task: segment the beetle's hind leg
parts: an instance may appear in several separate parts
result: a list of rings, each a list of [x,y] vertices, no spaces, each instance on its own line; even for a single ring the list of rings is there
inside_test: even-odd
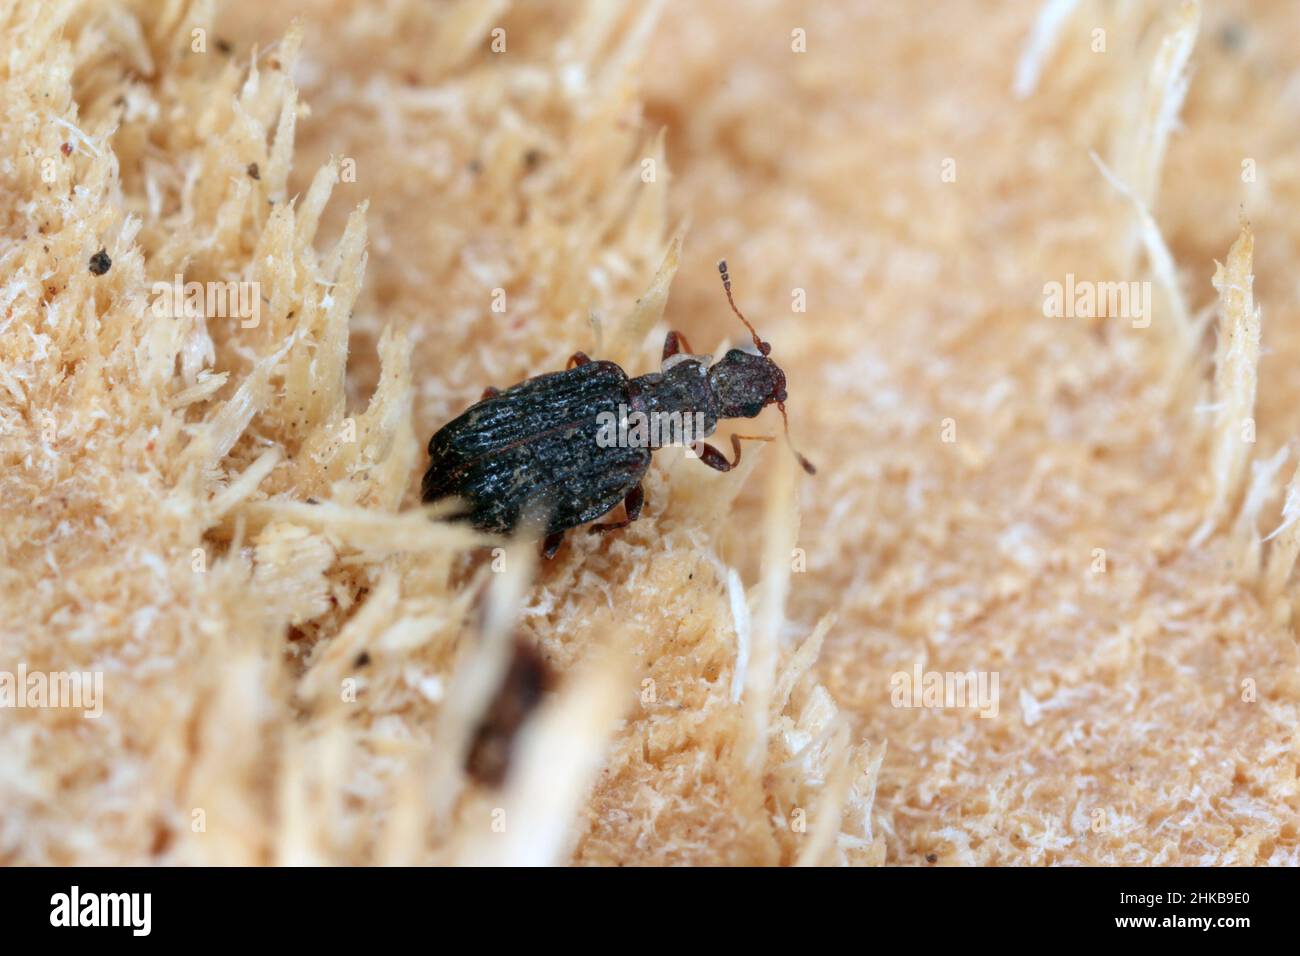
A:
[[[501,389],[493,386],[487,386],[483,392],[480,401],[495,398],[501,394]]]
[[[739,464],[741,457],[740,441],[745,440],[770,441],[774,439],[770,436],[746,436],[732,434],[731,441],[734,457],[732,461],[727,461],[724,454],[714,446],[705,442],[698,442],[692,447],[695,452],[706,465],[721,472],[728,472]]]
[[[694,354],[693,350],[683,334],[677,331],[669,331],[666,337],[661,361],[665,361],[674,355],[684,352],[688,354]]]
[[[592,525],[589,529],[589,533],[603,533],[624,528],[639,519],[645,500],[645,495],[643,485],[639,483],[626,496],[624,500],[626,515],[624,520]]]
[[[586,365],[592,361],[590,357],[584,352],[577,350],[569,359],[566,365],[566,370],[579,366]]]

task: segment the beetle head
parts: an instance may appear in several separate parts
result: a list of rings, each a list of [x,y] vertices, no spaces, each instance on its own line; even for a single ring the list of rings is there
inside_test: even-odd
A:
[[[718,400],[719,416],[727,418],[755,418],[769,404],[786,401],[786,380],[784,372],[769,357],[731,348],[709,371],[710,384]]]
[[[756,417],[767,405],[775,403],[782,415],[787,445],[803,469],[809,474],[815,474],[815,467],[794,448],[789,436],[789,424],[784,403],[787,398],[785,373],[770,359],[771,345],[760,338],[757,332],[735,304],[726,261],[722,260],[717,265],[730,307],[750,332],[758,355],[732,349],[709,372],[710,383],[719,403],[719,412],[722,417]]]

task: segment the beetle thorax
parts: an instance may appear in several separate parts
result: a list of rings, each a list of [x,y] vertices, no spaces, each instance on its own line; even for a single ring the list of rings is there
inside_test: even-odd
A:
[[[718,415],[715,397],[709,380],[707,364],[688,358],[674,364],[664,372],[647,374],[631,380],[629,386],[631,409],[644,414],[653,422],[658,434],[672,433],[674,424],[682,424],[689,416],[691,432],[698,440],[707,437],[716,430]]]

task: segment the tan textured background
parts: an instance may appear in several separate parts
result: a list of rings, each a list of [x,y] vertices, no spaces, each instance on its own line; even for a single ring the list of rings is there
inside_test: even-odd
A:
[[[488,384],[505,385],[593,346],[589,309],[609,331],[647,286],[679,221],[690,223],[664,320],[705,350],[739,334],[717,287],[715,260],[728,257],[741,302],[789,373],[793,430],[821,473],[799,484],[807,573],[791,575],[781,662],[825,614],[834,613],[819,659],[772,721],[762,770],[744,762],[746,711],[728,700],[737,647],[725,568],[757,582],[764,530],[782,529],[763,490],[782,450],[754,455],[740,475],[712,476],[692,462],[665,459],[650,480],[648,515],[618,543],[572,539],[526,600],[522,627],[567,674],[616,632],[632,651],[631,684],[653,679],[659,699],[625,708],[593,795],[568,838],[578,862],[1297,863],[1299,690],[1289,600],[1264,586],[1257,538],[1278,526],[1290,458],[1234,527],[1243,489],[1234,483],[1217,527],[1192,544],[1215,499],[1214,268],[1249,219],[1263,331],[1253,459],[1262,462],[1300,433],[1296,260],[1300,73],[1288,3],[1206,4],[1200,14],[1182,119],[1146,190],[1197,327],[1184,335],[1161,295],[1151,329],[1117,319],[1045,319],[1042,288],[1049,280],[1150,278],[1131,213],[1087,155],[1094,149],[1120,176],[1137,178],[1151,154],[1140,112],[1159,44],[1194,8],[1080,2],[1063,27],[1032,96],[1012,96],[1015,68],[1040,9],[1033,4],[667,3],[662,10],[606,4],[302,4],[228,3],[214,21],[237,61],[303,17],[296,141],[285,196],[303,194],[330,155],[355,158],[358,182],[336,185],[316,245],[329,249],[358,202],[367,200],[368,262],[348,328],[347,409],[363,409],[380,374],[375,349],[386,324],[409,336],[411,427],[393,426],[390,468],[370,498],[280,465],[250,499],[322,497],[386,511],[411,502],[426,436]],[[78,647],[134,701],[95,730],[25,713],[7,715],[0,786],[9,797],[0,861],[419,861],[480,859],[483,813],[498,797],[441,785],[437,729],[446,709],[415,689],[460,661],[472,567],[359,551],[313,526],[290,572],[267,572],[261,601],[306,588],[275,621],[244,622],[245,578],[195,583],[186,562],[195,540],[222,551],[238,533],[227,519],[157,528],[174,474],[137,489],[135,523],[116,513],[112,548],[88,511],[59,514],[58,481],[89,483],[70,434],[62,477],[6,478],[4,508],[40,505],[6,533],[7,648],[51,668]],[[216,275],[249,261],[259,213],[225,233],[210,223],[245,161],[221,115],[206,133],[189,133],[214,85],[211,62],[166,56],[205,14],[202,4],[141,28],[157,70],[131,70],[130,8],[68,4],[80,126],[109,123],[111,101],[87,75],[116,76],[162,109],[126,122],[116,137],[125,207],[143,216],[144,277],[168,276],[183,252]],[[891,707],[888,677],[919,662],[924,670],[999,672],[1000,716]],[[304,686],[360,647],[388,647],[357,713],[303,705]],[[210,206],[164,223],[148,209],[147,181],[176,182],[205,145]],[[232,477],[270,446],[292,450],[332,413],[304,425],[265,412],[220,465]],[[277,343],[214,330],[215,367],[232,369],[231,389]],[[130,544],[175,563],[169,592],[117,580]],[[18,330],[38,314],[20,299],[0,342],[34,383],[54,376]],[[73,527],[58,575],[35,569],[60,520]],[[665,127],[667,175],[646,186],[636,175]],[[252,580],[296,532],[278,529],[247,566]],[[407,652],[402,621],[441,619]],[[36,423],[36,385],[5,411]],[[507,54],[487,54],[485,33],[504,25]],[[186,833],[192,807],[207,807],[209,830]],[[819,820],[834,818],[827,845],[808,851]],[[489,312],[491,288],[508,290],[506,316]],[[787,826],[798,807],[811,813],[807,835]],[[11,198],[6,239],[26,229]],[[151,606],[150,622],[132,632],[126,618]],[[117,203],[111,189],[73,215]],[[1095,548],[1106,549],[1106,573],[1090,573]],[[370,600],[376,620],[346,629]],[[806,31],[807,53],[791,52],[794,28]],[[806,291],[807,313],[791,311],[792,290]],[[1242,183],[1244,158],[1255,160],[1258,182]],[[32,92],[34,73],[5,78]],[[649,346],[628,367],[652,368]]]

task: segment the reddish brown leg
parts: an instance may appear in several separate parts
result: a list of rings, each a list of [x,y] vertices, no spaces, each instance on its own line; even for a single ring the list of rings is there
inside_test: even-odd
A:
[[[624,503],[626,515],[624,520],[592,525],[589,529],[589,533],[602,533],[623,528],[638,519],[644,505],[645,497],[643,486],[639,484],[624,498]]]
[[[488,386],[483,392],[480,400],[484,400],[496,397],[501,394],[501,390],[493,386]]]
[[[741,457],[740,441],[745,440],[769,441],[774,440],[769,436],[745,436],[732,434],[731,441],[734,457],[732,461],[728,462],[723,453],[710,444],[703,442],[696,443],[693,447],[696,453],[705,464],[721,472],[728,472],[739,464]]]
[[[553,558],[561,545],[565,533],[561,531],[546,536],[542,543],[541,550],[541,554],[544,559],[549,560]]]
[[[694,354],[691,347],[682,333],[675,331],[669,331],[666,337],[662,356],[662,360],[666,360],[672,356],[683,352],[690,354]]]
[[[593,360],[582,351],[577,351],[570,357],[566,366],[566,370],[589,363]]]

